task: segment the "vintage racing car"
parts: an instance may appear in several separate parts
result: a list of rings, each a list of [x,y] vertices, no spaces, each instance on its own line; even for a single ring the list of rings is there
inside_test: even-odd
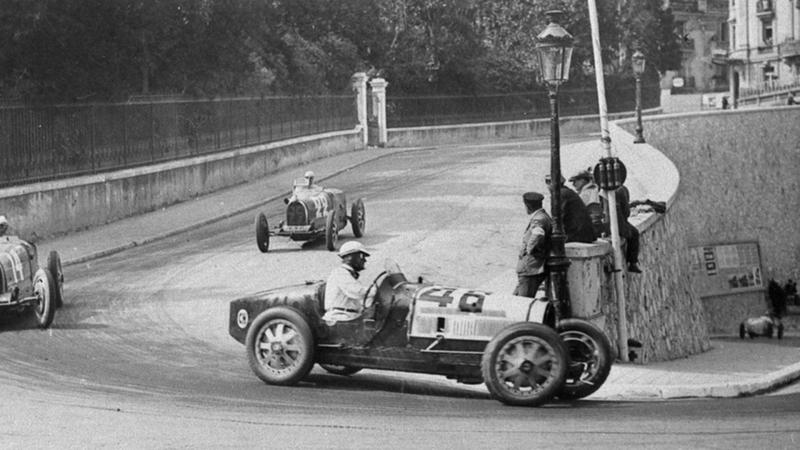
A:
[[[322,319],[325,281],[318,281],[265,291],[230,302],[229,334],[245,346],[250,368],[267,384],[292,385],[302,380],[316,362],[332,374],[351,375],[364,368],[439,374],[463,383],[473,384],[484,383],[493,397],[506,404],[538,406],[554,398],[575,399],[586,397],[600,388],[608,376],[614,356],[610,341],[599,328],[582,319],[565,319],[556,324],[554,307],[547,300],[497,294],[471,289],[452,288],[424,282],[409,282],[394,262],[387,261],[386,269],[370,285],[377,289],[374,303],[362,316],[352,320],[328,323]]]
[[[55,310],[63,304],[63,275],[60,257],[56,251],[51,251],[48,256],[46,267],[38,267],[36,246],[14,236],[1,236],[0,241],[0,313],[11,312],[20,312],[27,309],[32,309],[39,327],[48,328],[52,323],[55,314]]]
[[[769,314],[762,315],[764,316],[748,318],[740,323],[739,334],[740,338],[743,339],[748,336],[752,339],[758,336],[765,336],[771,339],[775,333],[778,339],[782,339],[784,332],[784,326],[780,318],[774,316]]]
[[[339,232],[350,222],[355,237],[361,237],[365,230],[366,221],[364,203],[360,198],[353,202],[350,211],[350,216],[347,215],[347,204],[345,195],[340,189],[326,188],[309,184],[306,178],[295,179],[291,197],[285,199],[286,209],[285,220],[281,221],[277,228],[270,229],[266,216],[263,212],[258,214],[255,221],[257,246],[261,252],[268,253],[270,237],[274,235],[286,236],[295,241],[306,241],[324,237],[327,249],[331,251],[335,250]]]

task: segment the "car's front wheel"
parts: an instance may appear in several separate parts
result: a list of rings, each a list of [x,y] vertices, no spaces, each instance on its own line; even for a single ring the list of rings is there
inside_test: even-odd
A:
[[[40,268],[34,276],[33,283],[33,291],[38,300],[35,305],[34,312],[38,326],[43,329],[48,328],[52,323],[54,318],[56,306],[55,301],[55,293],[56,289],[53,277],[48,269]]]
[[[327,216],[325,234],[326,248],[330,251],[335,251],[338,238],[338,224],[335,210]]]
[[[352,204],[351,209],[350,221],[354,236],[358,238],[362,237],[365,231],[366,223],[365,209],[364,205],[363,200],[359,198]]]
[[[48,254],[47,267],[54,279],[55,289],[54,294],[55,304],[57,308],[63,307],[63,288],[64,278],[60,256],[57,251],[53,250]]]
[[[255,224],[256,232],[256,237],[257,245],[259,249],[262,253],[266,253],[269,249],[269,227],[267,219],[264,213],[259,213],[256,218]]]
[[[297,383],[307,375],[313,366],[314,362],[314,341],[311,329],[303,315],[294,309],[286,307],[274,307],[265,311],[255,318],[250,327],[245,340],[250,367],[261,380],[269,384],[280,385],[293,385]]]
[[[567,348],[569,364],[565,384],[556,396],[562,399],[577,399],[586,397],[598,390],[606,380],[610,372],[614,357],[611,344],[604,332],[591,323],[580,319],[565,319],[558,323],[557,330]]]
[[[492,396],[505,404],[521,406],[539,406],[551,400],[561,389],[565,381],[567,365],[566,350],[559,335],[553,329],[541,324],[524,322],[510,325],[502,330],[489,342],[484,351],[481,363],[481,369],[484,382]]]

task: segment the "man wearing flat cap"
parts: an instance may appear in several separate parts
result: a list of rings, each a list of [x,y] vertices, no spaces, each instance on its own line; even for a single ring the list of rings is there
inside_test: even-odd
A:
[[[545,264],[550,248],[550,242],[552,234],[552,221],[550,216],[542,207],[544,196],[536,192],[527,192],[522,195],[527,212],[530,216],[529,221],[524,233],[517,266],[518,284],[513,294],[533,298],[542,282],[546,279],[547,275]]]

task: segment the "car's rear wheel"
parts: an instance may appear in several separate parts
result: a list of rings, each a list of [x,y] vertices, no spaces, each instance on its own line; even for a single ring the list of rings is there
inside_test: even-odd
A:
[[[269,249],[269,225],[266,217],[263,213],[259,213],[257,216],[255,221],[257,246],[262,253],[266,253]]]
[[[293,385],[297,383],[307,375],[313,366],[314,362],[314,343],[313,334],[310,327],[302,314],[291,308],[285,307],[275,307],[267,310],[256,317],[250,326],[245,340],[250,367],[261,380],[269,384],[280,385]]]
[[[351,209],[350,221],[354,236],[358,238],[362,237],[365,231],[366,222],[365,211],[363,200],[359,198],[352,204]]]
[[[557,395],[559,398],[567,400],[587,397],[599,389],[606,380],[610,372],[614,357],[611,344],[604,332],[591,323],[580,319],[565,319],[558,323],[557,330],[567,348],[568,362],[567,376],[564,385]]]
[[[48,269],[40,268],[34,276],[33,283],[33,290],[34,294],[37,298],[34,309],[34,314],[36,318],[38,326],[43,329],[48,328],[52,323],[54,318],[56,306],[55,301],[55,290],[56,292],[55,282],[53,277]]]
[[[784,334],[784,326],[781,322],[777,327],[777,335],[778,339],[782,339]]]
[[[746,328],[744,323],[741,323],[739,329],[739,331],[740,339],[744,339],[746,334]]]
[[[565,383],[567,364],[566,350],[559,335],[553,329],[541,324],[524,322],[510,325],[499,332],[489,343],[484,351],[481,364],[481,369],[484,382],[492,396],[505,404],[523,406],[538,406],[551,400]]]
[[[336,219],[336,212],[334,211],[328,215],[326,222],[325,238],[326,242],[326,248],[330,251],[335,251],[338,238],[338,223]]]
[[[362,368],[342,365],[324,364],[319,364],[323,369],[330,373],[338,375],[347,376],[352,375],[362,370]]]
[[[56,307],[59,308],[63,306],[63,288],[64,278],[60,256],[57,251],[53,250],[48,254],[47,267],[54,279],[55,289],[54,297]]]

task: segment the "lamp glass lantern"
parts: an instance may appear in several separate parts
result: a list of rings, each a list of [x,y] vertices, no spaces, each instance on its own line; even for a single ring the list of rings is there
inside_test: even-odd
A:
[[[542,80],[551,87],[557,87],[569,79],[569,71],[573,48],[573,36],[558,23],[562,14],[561,11],[547,11],[547,15],[549,22],[545,29],[537,36],[536,43],[537,57]]]
[[[632,70],[636,76],[640,76],[644,73],[645,69],[645,58],[644,54],[640,51],[636,50],[631,58]]]

